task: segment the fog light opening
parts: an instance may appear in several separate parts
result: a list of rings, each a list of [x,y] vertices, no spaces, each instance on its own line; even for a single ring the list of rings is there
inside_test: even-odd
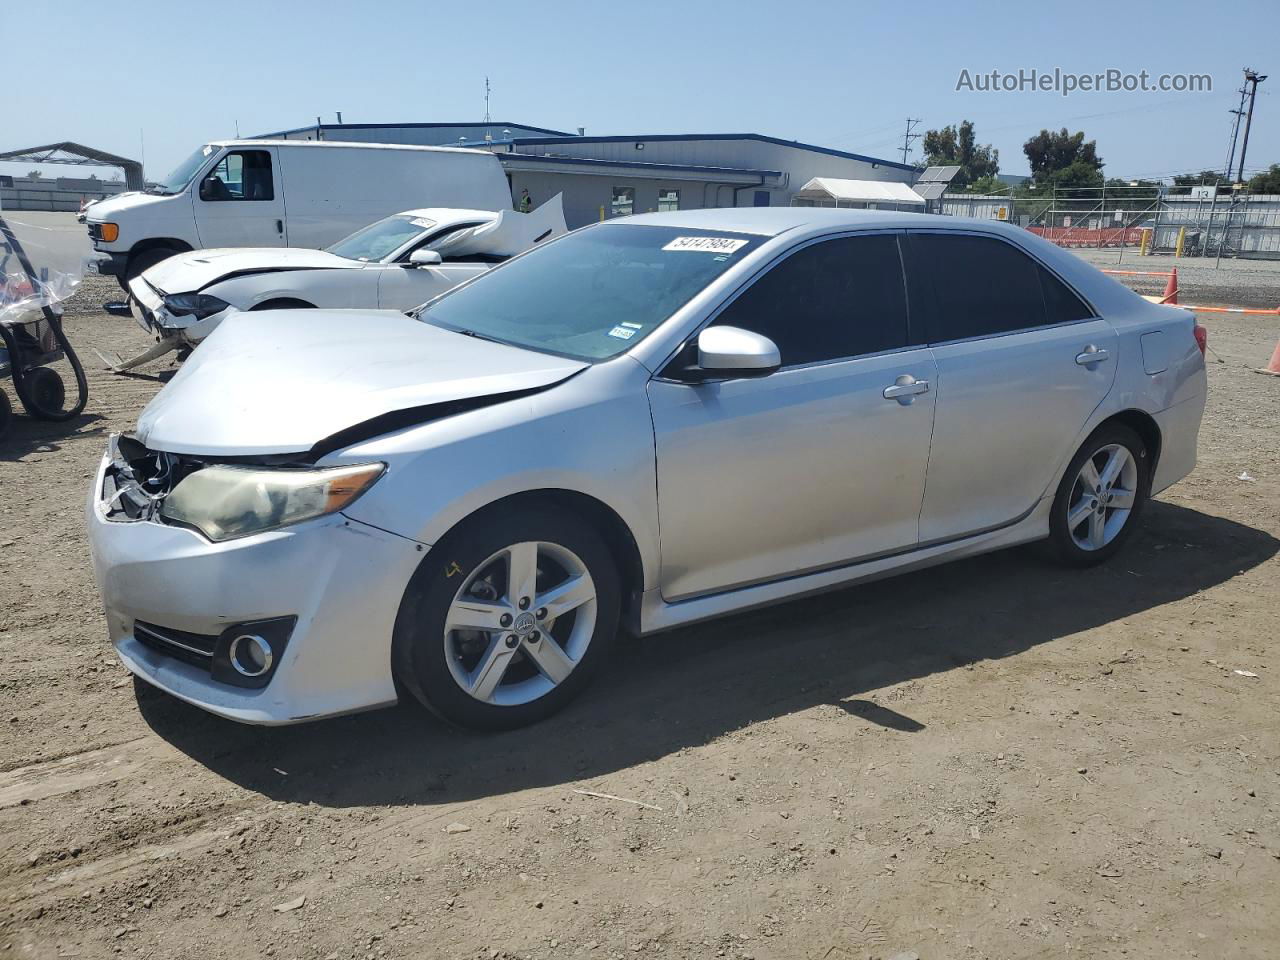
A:
[[[261,636],[254,634],[243,634],[232,639],[228,652],[230,663],[239,674],[251,678],[260,677],[271,669],[273,657],[270,645]]]

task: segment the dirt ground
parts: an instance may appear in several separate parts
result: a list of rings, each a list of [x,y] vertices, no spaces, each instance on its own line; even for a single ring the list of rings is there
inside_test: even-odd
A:
[[[1126,552],[1104,568],[1074,573],[1043,564],[1030,550],[1009,551],[624,645],[587,695],[558,717],[523,732],[485,736],[447,729],[413,705],[292,728],[254,729],[219,720],[132,682],[109,648],[88,561],[81,512],[88,481],[109,432],[128,428],[160,381],[93,373],[89,410],[70,426],[20,420],[0,456],[0,957],[409,958],[971,958],[1273,958],[1280,954],[1280,660],[1274,648],[1280,611],[1280,380],[1256,375],[1280,335],[1275,318],[1210,318],[1210,396],[1196,473],[1158,498]],[[93,346],[126,352],[146,344],[137,327],[97,309],[114,288],[98,278],[74,302],[67,328],[89,363]]]

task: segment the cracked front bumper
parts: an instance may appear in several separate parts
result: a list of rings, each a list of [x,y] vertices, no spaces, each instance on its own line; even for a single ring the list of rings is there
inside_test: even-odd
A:
[[[90,493],[87,518],[93,564],[103,600],[109,635],[122,661],[137,676],[179,698],[221,716],[242,722],[278,725],[392,704],[397,698],[391,670],[392,629],[405,590],[425,546],[337,514],[233,541],[213,544],[194,531],[147,520],[123,521],[108,519],[100,496],[108,460],[104,457]],[[135,622],[201,635],[219,635],[231,625],[278,617],[297,617],[296,626],[268,685],[252,690],[215,680],[209,668],[170,655],[135,637]]]

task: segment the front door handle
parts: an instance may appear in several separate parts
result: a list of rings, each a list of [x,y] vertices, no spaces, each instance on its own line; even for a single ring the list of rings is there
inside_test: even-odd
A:
[[[1105,349],[1101,349],[1091,344],[1086,347],[1084,351],[1078,354],[1075,358],[1076,365],[1089,365],[1105,361],[1109,358],[1109,352]]]
[[[917,380],[909,374],[905,374],[896,378],[895,383],[884,388],[882,395],[886,399],[896,399],[898,403],[905,406],[913,402],[914,397],[927,392],[930,388],[929,382],[924,380]]]
[[[280,235],[283,235],[284,231],[282,219],[277,219],[276,224],[277,230]]]

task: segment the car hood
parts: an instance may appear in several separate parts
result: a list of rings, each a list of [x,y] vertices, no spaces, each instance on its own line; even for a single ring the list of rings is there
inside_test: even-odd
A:
[[[422,408],[549,387],[583,370],[587,364],[450,332],[392,311],[328,310],[283,310],[266,313],[231,313],[142,412],[136,435],[150,448],[174,453],[223,457],[303,453],[338,433],[379,418]],[[406,424],[389,425],[382,433]]]
[[[364,262],[352,260],[319,250],[296,248],[242,248],[208,249],[175,255],[146,270],[143,278],[157,290],[170,294],[195,292],[233,275],[268,271],[306,269],[357,269],[368,265]]]

